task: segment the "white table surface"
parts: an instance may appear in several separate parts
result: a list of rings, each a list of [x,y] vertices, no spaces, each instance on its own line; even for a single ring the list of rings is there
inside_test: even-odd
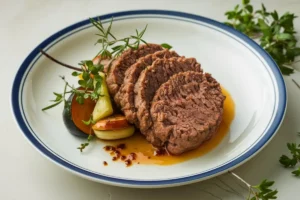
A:
[[[48,200],[69,199],[73,200],[90,199],[117,200],[131,200],[170,199],[174,200],[189,199],[196,199],[213,200],[217,199],[240,200],[245,199],[247,191],[242,184],[231,176],[227,174],[203,182],[181,187],[162,189],[131,189],[109,186],[89,181],[74,175],[57,166],[39,154],[25,139],[15,123],[11,110],[10,102],[12,81],[17,70],[22,62],[32,49],[47,37],[66,26],[89,17],[116,11],[135,9],[166,9],[183,11],[208,17],[221,21],[225,20],[223,13],[237,4],[240,0],[150,0],[146,1],[140,0],[67,0],[63,1],[54,0],[50,1],[40,0],[0,0],[0,56],[2,65],[1,79],[2,91],[0,97],[0,128],[2,126],[0,148],[0,199],[7,200],[15,199]],[[277,134],[264,150],[255,157],[234,171],[250,183],[255,184],[266,178],[276,181],[275,187],[279,190],[278,199],[299,199],[300,179],[292,176],[289,169],[284,169],[278,162],[280,155],[287,152],[286,142],[300,142],[300,137],[295,133],[300,131],[300,91],[291,80],[291,77],[300,83],[300,72],[296,73],[289,77],[285,77],[289,98],[285,120]],[[264,0],[266,7],[271,10],[275,9],[282,13],[289,11],[300,16],[300,0]],[[295,23],[296,30],[300,32],[300,18],[296,18]],[[256,8],[260,5],[261,1],[251,1]]]

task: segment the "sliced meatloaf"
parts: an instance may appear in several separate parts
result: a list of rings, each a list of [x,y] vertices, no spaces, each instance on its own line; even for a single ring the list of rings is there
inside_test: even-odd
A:
[[[190,150],[197,148],[205,141],[210,139],[216,132],[221,122],[223,114],[223,105],[225,97],[222,93],[220,85],[210,74],[204,74],[197,72],[184,72],[175,75],[167,82],[160,86],[156,93],[151,106],[151,117],[153,124],[148,130],[146,135],[149,142],[158,147],[166,147],[167,151],[172,154],[177,155]]]
[[[140,58],[146,55],[151,54],[157,51],[159,51],[163,49],[160,45],[156,44],[144,44],[139,46],[139,48],[135,50],[131,48],[123,52],[121,56],[116,60],[113,63],[109,70],[107,78],[107,83],[109,91],[113,98],[118,91],[123,81],[125,75],[125,71]]]
[[[178,54],[176,52],[165,49],[165,50],[154,52],[156,53],[150,54],[140,58],[137,62],[129,67],[125,73],[125,77],[123,83],[114,98],[116,104],[120,106],[126,118],[129,122],[133,124],[137,124],[136,109],[135,110],[134,97],[134,86],[139,77],[141,72],[147,67],[151,65],[156,60],[160,58],[165,58],[178,57]]]
[[[150,104],[154,96],[157,89],[164,83],[168,81],[171,76],[180,72],[191,71],[201,72],[200,64],[198,64],[195,58],[190,58],[178,57],[180,58],[158,59],[154,61],[152,65],[143,71],[141,73],[137,82],[136,82],[134,90],[135,94],[135,107],[137,108],[137,112],[138,124],[136,124],[140,129],[143,135],[147,129],[152,125],[152,121],[150,115]]]

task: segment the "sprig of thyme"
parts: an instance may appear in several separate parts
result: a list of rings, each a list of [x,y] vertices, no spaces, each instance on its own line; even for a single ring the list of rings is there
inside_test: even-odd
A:
[[[263,3],[260,10],[253,11],[253,5],[250,5],[250,0],[243,0],[241,5],[236,5],[233,10],[225,13],[229,21],[224,23],[247,35],[253,38],[259,38],[261,46],[270,54],[277,64],[284,75],[288,75],[294,72],[293,65],[296,57],[300,55],[300,48],[296,47],[297,41],[295,37],[294,20],[297,16],[293,14],[287,12],[281,16],[278,15],[277,11],[270,12],[266,10],[266,9]]]
[[[99,88],[101,87],[102,82],[102,78],[99,74],[99,72],[103,70],[103,65],[95,65],[90,61],[83,61],[84,65],[82,68],[83,69],[82,73],[74,72],[72,74],[73,76],[77,76],[82,75],[82,79],[78,81],[78,83],[81,87],[80,88],[76,88],[72,86],[66,81],[64,76],[61,76],[61,78],[65,83],[65,85],[63,93],[60,93],[54,92],[55,97],[56,96],[55,100],[51,100],[55,102],[55,103],[43,108],[42,111],[44,111],[52,108],[58,105],[63,102],[64,102],[64,108],[70,110],[71,101],[70,103],[66,98],[66,94],[76,95],[76,100],[79,104],[83,104],[85,99],[92,98],[90,99],[96,100],[101,96]]]
[[[99,17],[97,21],[95,19],[91,18],[90,19],[91,23],[98,29],[100,33],[96,34],[100,37],[95,44],[101,44],[103,48],[99,51],[97,55],[101,55],[101,58],[113,58],[113,59],[121,55],[121,53],[127,49],[131,48],[132,49],[138,49],[138,48],[142,43],[147,44],[147,42],[143,39],[142,38],[147,29],[148,25],[146,25],[144,29],[140,32],[137,28],[135,31],[135,35],[131,35],[127,37],[119,39],[111,32],[112,28],[113,21],[113,17],[111,20],[109,25],[107,29],[105,29]],[[172,46],[166,43],[162,43],[161,46],[167,49],[171,49],[173,47]]]
[[[111,20],[109,25],[107,29],[105,29],[99,17],[97,21],[95,19],[91,18],[90,19],[91,23],[98,29],[100,33],[96,34],[100,37],[97,41],[96,44],[101,44],[102,48],[101,49],[97,55],[101,55],[101,58],[115,58],[119,56],[122,52],[129,48],[134,49],[138,49],[139,45],[142,43],[146,44],[148,43],[144,40],[142,38],[147,28],[147,24],[145,27],[142,31],[135,30],[136,35],[131,35],[127,37],[121,39],[117,39],[117,37],[111,32],[113,20],[113,17]]]
[[[63,92],[64,93],[59,93],[53,92],[53,94],[57,97],[53,100],[50,101],[54,102],[55,102],[55,103],[43,108],[42,111],[44,111],[52,108],[58,105],[63,102],[64,102],[64,107],[67,108],[69,107],[69,103],[66,99],[66,97],[65,97],[67,93],[70,93],[68,92],[67,91],[68,84],[69,83],[65,82],[65,86]],[[64,79],[64,77],[61,78]]]
[[[83,151],[88,145],[89,147],[90,142],[94,137],[94,135],[90,134],[89,135],[86,142],[81,144],[80,147],[76,148],[80,150],[80,152],[84,152]]]

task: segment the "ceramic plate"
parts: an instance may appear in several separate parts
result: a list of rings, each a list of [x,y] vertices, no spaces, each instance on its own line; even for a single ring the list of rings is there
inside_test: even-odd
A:
[[[132,34],[136,28],[142,29],[148,23],[148,28],[144,37],[146,41],[153,43],[170,43],[179,54],[188,57],[195,57],[201,64],[205,71],[211,73],[230,93],[235,103],[235,117],[231,125],[229,133],[217,147],[203,156],[181,163],[169,166],[149,165],[135,165],[131,167],[124,167],[124,163],[112,163],[105,167],[101,162],[112,159],[102,148],[104,144],[98,141],[93,143],[86,152],[81,153],[76,149],[83,140],[69,134],[62,120],[62,113],[63,105],[54,108],[46,112],[41,111],[53,97],[52,91],[62,92],[64,84],[58,76],[65,75],[66,79],[75,81],[71,76],[71,71],[52,62],[39,53],[39,48],[43,49],[56,58],[72,65],[76,65],[79,61],[93,58],[98,51],[100,47],[94,44],[97,39],[97,30],[90,24],[89,20],[81,21],[58,32],[45,40],[29,54],[21,66],[14,81],[12,91],[12,107],[17,122],[23,133],[33,146],[43,155],[55,163],[73,173],[92,180],[108,184],[129,187],[163,187],[181,185],[207,179],[225,172],[238,166],[256,154],[271,140],[281,123],[286,109],[286,91],[284,81],[278,68],[269,55],[258,45],[246,36],[216,21],[203,17],[180,12],[156,10],[137,10],[107,14],[100,17],[107,26],[110,19],[114,16],[113,32],[120,37]]]

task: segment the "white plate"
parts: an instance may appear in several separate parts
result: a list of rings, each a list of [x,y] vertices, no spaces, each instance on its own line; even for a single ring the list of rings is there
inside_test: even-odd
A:
[[[280,125],[286,109],[286,91],[283,79],[279,70],[275,63],[261,47],[244,35],[218,22],[202,17],[185,13],[157,10],[141,10],[108,14],[100,17],[106,25],[113,15],[115,21],[112,30],[118,36],[126,36],[134,33],[135,28],[143,28],[148,23],[148,28],[145,35],[145,40],[154,43],[169,43],[181,55],[197,58],[206,72],[210,72],[231,94],[236,104],[236,114],[229,134],[214,150],[201,157],[178,164],[169,166],[147,165],[135,165],[128,168],[124,167],[124,163],[112,163],[105,168],[101,162],[112,159],[102,149],[103,145],[99,142],[93,144],[82,154],[75,148],[83,141],[71,135],[67,131],[62,120],[62,113],[63,105],[45,112],[40,111],[53,97],[52,91],[60,92],[63,88],[63,83],[58,75],[65,75],[68,80],[75,80],[70,76],[70,71],[50,61],[39,53],[40,47],[58,59],[75,66],[81,60],[90,59],[97,53],[100,47],[94,44],[97,39],[97,31],[87,20],[77,23],[62,30],[48,38],[32,51],[20,67],[14,82],[12,92],[12,105],[16,120],[23,133],[33,146],[45,156],[60,166],[86,178],[104,183],[129,187],[162,187],[180,185],[203,180],[225,172],[243,163],[263,148],[270,140]]]

